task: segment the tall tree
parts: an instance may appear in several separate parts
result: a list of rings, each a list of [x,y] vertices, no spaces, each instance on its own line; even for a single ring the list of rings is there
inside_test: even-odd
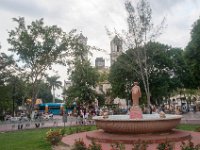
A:
[[[66,54],[68,49],[69,51],[69,40],[71,37],[64,32],[63,32],[61,28],[60,28],[55,25],[50,26],[44,25],[44,23],[43,19],[38,20],[34,21],[29,25],[25,25],[25,20],[22,16],[18,18],[13,18],[13,21],[17,23],[18,26],[14,29],[10,31],[9,32],[9,36],[8,41],[11,46],[12,46],[9,50],[16,53],[18,55],[19,59],[22,63],[21,64],[23,68],[25,68],[31,84],[32,90],[32,95],[31,93],[32,101],[32,109],[36,99],[37,98],[39,81],[43,78],[47,69],[51,69],[52,64],[57,62],[62,53],[66,52]]]
[[[17,67],[15,62],[13,58],[13,56],[9,56],[2,52],[0,52],[0,116],[1,115],[6,112],[12,112],[13,102],[15,107],[15,101],[13,101],[13,94],[14,96],[13,89],[13,85],[11,81],[13,81],[12,78],[12,74],[15,73],[16,67]],[[0,51],[1,51],[1,45],[0,47]]]
[[[151,97],[151,103],[161,102],[162,97],[169,97],[169,93],[173,91],[180,87],[185,78],[181,78],[182,73],[184,77],[185,68],[183,60],[181,56],[177,59],[176,55],[180,55],[182,51],[179,49],[172,48],[166,45],[156,42],[148,42],[145,46],[148,57],[147,61],[149,68],[149,82]],[[137,70],[138,66],[132,59],[134,56],[134,50],[130,49],[119,56],[117,60],[111,67],[110,73],[109,80],[112,86],[112,90],[114,97],[118,96],[121,98],[129,97],[130,89],[133,81],[138,79],[137,73],[133,70]],[[143,82],[140,78],[138,82]],[[141,89],[144,89],[143,84],[142,87]]]
[[[95,100],[95,94],[96,94],[94,89],[98,81],[99,74],[98,73],[96,69],[92,67],[88,59],[87,58],[88,53],[90,53],[89,46],[88,46],[80,40],[80,36],[75,37],[75,38],[73,46],[71,65],[72,66],[70,72],[71,73],[69,79],[71,80],[72,84],[67,91],[65,91],[66,96],[67,94],[68,100],[74,101],[73,100],[77,97],[80,102],[81,103],[88,103],[88,104]]]
[[[187,63],[190,67],[191,72],[195,82],[192,82],[194,87],[199,87],[200,83],[200,75],[199,77],[200,71],[200,40],[200,17],[193,25],[193,27],[191,31],[191,40],[188,44],[185,50],[185,58]]]
[[[53,97],[50,87],[49,89],[49,84],[45,83],[47,82],[41,81],[39,87],[38,98],[41,99],[42,99],[43,103],[52,102]]]
[[[57,76],[50,76],[52,77],[47,77],[47,81],[50,88],[53,92],[52,96],[53,94],[53,103],[55,103],[55,89],[57,88],[61,88],[62,86],[62,82],[57,80],[61,77]]]
[[[146,0],[140,0],[135,8],[130,1],[125,2],[125,7],[128,14],[127,22],[128,24],[128,31],[123,34],[127,37],[125,37],[125,42],[128,49],[132,49],[133,53],[132,62],[138,66],[136,67],[134,66],[132,67],[134,71],[141,80],[143,84],[147,99],[147,104],[150,105],[150,94],[151,96],[150,89],[150,83],[149,81],[150,69],[149,65],[147,61],[148,61],[147,47],[144,46],[150,41],[154,40],[161,32],[161,30],[163,26],[164,20],[162,22],[160,26],[155,28],[153,25],[152,20],[152,11],[149,4]]]

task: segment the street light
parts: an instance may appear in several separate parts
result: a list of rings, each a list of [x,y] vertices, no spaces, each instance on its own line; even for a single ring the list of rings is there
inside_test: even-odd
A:
[[[127,110],[128,108],[129,93],[129,85],[127,77],[126,79],[126,83],[125,87],[126,85],[125,90],[126,94],[126,98]]]
[[[12,91],[13,89],[12,94],[12,104],[13,102],[12,110],[13,108],[12,113],[13,118],[14,116],[15,112],[14,114],[15,108],[15,101],[16,87],[16,78],[14,75],[13,83],[13,87]]]

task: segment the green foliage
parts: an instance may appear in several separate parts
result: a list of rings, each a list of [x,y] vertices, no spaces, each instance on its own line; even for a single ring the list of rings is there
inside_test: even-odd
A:
[[[149,81],[149,86],[151,94],[152,101],[150,102],[155,103],[153,102],[162,98],[163,96],[168,97],[169,93],[185,84],[188,79],[187,71],[185,69],[185,64],[183,60],[182,53],[183,51],[180,49],[175,49],[163,44],[155,42],[148,42],[145,47],[148,57],[147,61],[148,65]],[[131,84],[134,80],[138,80],[139,78],[136,71],[138,66],[136,64],[131,58],[134,57],[134,53],[135,49],[129,49],[124,53],[120,56],[119,56],[117,60],[111,67],[109,78],[109,80],[112,86],[112,93],[114,97],[126,98],[129,94],[131,89]],[[143,87],[140,89],[144,89],[143,85],[141,84],[139,85]],[[142,79],[138,81],[142,84]],[[179,57],[178,61],[176,56],[180,56]]]
[[[125,150],[125,145],[121,143],[113,143],[115,144],[111,144],[111,149],[109,150]]]
[[[166,140],[164,143],[159,143],[157,147],[158,150],[173,150],[174,144],[170,143]]]
[[[17,27],[10,31],[9,30],[9,34],[8,43],[12,46],[9,50],[17,54],[19,58],[19,60],[24,63],[20,65],[22,69],[28,68],[26,72],[27,76],[31,80],[29,80],[31,84],[31,91],[32,103],[34,103],[37,97],[39,82],[44,76],[45,72],[48,68],[51,69],[51,67],[54,63],[59,62],[62,55],[67,53],[68,47],[70,42],[69,42],[72,35],[71,34],[69,38],[66,33],[62,31],[63,30],[55,25],[49,26],[44,25],[44,23],[43,19],[38,20],[31,22],[31,24],[30,25],[26,25],[25,20],[22,16],[18,18],[13,18],[13,21],[17,23]]]
[[[102,71],[104,72],[100,72],[99,75],[99,82],[109,81],[108,80],[109,73],[106,71]]]
[[[46,133],[50,130],[48,129],[33,129],[29,130],[23,130],[19,132],[1,132],[0,135],[0,149],[7,150],[14,150],[12,149],[19,150],[28,150],[26,149],[33,150],[49,150],[51,149],[51,145],[46,139]],[[72,127],[66,127],[65,129],[61,128],[56,128],[53,130],[61,131],[61,136],[64,132],[67,134],[69,134],[69,130],[71,129],[71,134],[74,133],[75,133],[76,127],[76,126]],[[95,130],[96,128],[96,126],[80,126],[81,129],[85,131]]]
[[[98,105],[100,106],[104,106],[105,104],[105,95],[103,94],[99,94],[97,92],[95,96],[98,101]]]
[[[79,140],[75,140],[75,142],[72,148],[72,150],[87,150],[87,147],[83,140],[84,139],[77,139]]]
[[[0,53],[0,115],[2,115],[4,111],[5,112],[11,111],[11,107],[12,97],[14,95],[12,91],[13,88],[12,87],[14,84],[12,78],[12,73],[15,72],[15,62],[12,56],[9,56],[4,53]]]
[[[46,132],[50,129],[41,129],[37,130],[33,129],[35,130],[25,130],[18,132],[12,132],[0,133],[0,149],[3,150],[40,150],[50,150],[51,148],[51,147],[50,143],[45,140],[45,136]]]
[[[42,99],[44,103],[51,102],[52,102],[53,95],[52,97],[51,91],[48,86],[47,84],[42,81],[39,83],[39,87],[38,98],[41,98]]]
[[[132,57],[131,55],[131,51],[126,51],[125,53],[118,57],[117,61],[111,66],[110,71],[109,77],[108,79],[111,84],[112,88],[112,93],[111,93],[113,97],[117,97],[117,96],[121,98],[125,98],[127,93],[125,92],[126,88],[126,84],[127,86],[129,93],[131,89],[131,85],[136,78],[137,80],[137,76],[133,69],[135,65],[132,62],[130,58]]]
[[[62,137],[61,130],[56,129],[58,130],[54,130],[50,129],[46,134],[46,138],[48,142],[49,141],[52,145],[56,145],[61,141]]]
[[[67,95],[69,99],[73,100],[78,97],[79,102],[83,102],[90,103],[93,101],[94,101],[96,92],[93,89],[96,85],[98,81],[98,74],[97,70],[90,65],[89,61],[83,61],[81,64],[81,61],[77,60],[74,67],[75,67],[74,71],[72,71],[70,78],[73,84],[72,85],[66,92],[66,96]]]
[[[200,66],[199,68],[200,60],[200,29],[200,19],[198,19],[193,25],[193,27],[191,31],[191,40],[188,44],[185,50],[185,51],[184,55],[187,63],[190,68],[191,73],[193,78],[191,78],[192,83],[193,87],[198,87],[200,83],[200,75],[199,77],[200,71]]]
[[[182,142],[180,146],[181,148],[181,150],[200,150],[200,144],[194,145],[194,143],[190,140],[192,139],[188,140],[187,142]]]
[[[200,132],[200,127],[197,127],[195,131]]]
[[[154,40],[157,36],[161,34],[161,30],[163,26],[164,19],[161,23],[161,25],[155,28],[152,21],[152,11],[149,2],[146,0],[140,0],[142,1],[138,1],[137,5],[135,6],[129,1],[125,1],[125,7],[128,14],[127,22],[128,24],[128,28],[127,33],[125,33],[126,38],[125,40],[128,45],[129,49],[132,49],[132,56],[130,56],[131,63],[130,67],[126,67],[131,69],[138,79],[142,81],[143,87],[146,94],[147,102],[148,106],[150,106],[150,97],[151,93],[149,85],[150,85],[149,81],[149,77],[151,73],[151,67],[148,62],[149,58],[148,48],[146,44]]]
[[[53,90],[53,95],[52,93],[53,97],[53,102],[55,102],[55,89],[57,88],[61,88],[62,86],[62,82],[57,80],[61,77],[57,76],[50,76],[52,77],[47,77],[47,83],[50,90],[50,91]]]
[[[15,68],[15,62],[13,58],[13,56],[9,56],[4,53],[0,53],[0,86],[5,85],[6,81],[8,80],[11,75],[15,70],[12,69]]]
[[[96,126],[79,126],[75,127],[69,127],[66,131],[65,133],[68,134],[70,134],[82,132],[94,130],[96,129]]]
[[[63,127],[60,131],[60,133],[63,137],[66,133],[68,131],[64,128]]]
[[[147,150],[148,144],[148,143],[144,141],[138,140],[134,145],[133,143],[133,147],[132,150]]]
[[[200,125],[186,124],[180,124],[175,128],[177,129],[189,131],[197,131],[198,129],[199,127],[200,129]]]
[[[89,143],[88,149],[86,150],[102,150],[101,144],[97,144],[93,139],[90,145]]]

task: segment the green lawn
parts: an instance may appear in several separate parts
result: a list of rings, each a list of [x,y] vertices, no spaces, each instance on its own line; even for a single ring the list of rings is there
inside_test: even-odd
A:
[[[47,129],[38,129],[26,130],[10,132],[0,133],[0,150],[51,150],[51,146],[50,143],[47,142],[45,138],[46,134],[46,133],[49,129],[45,128]],[[93,130],[97,128],[94,126],[82,126],[80,127],[66,127],[66,132],[67,134],[71,134],[76,132]]]
[[[191,131],[196,131],[198,127],[200,130],[200,125],[196,125],[186,124],[181,124],[177,126],[177,129]]]
[[[34,130],[28,130],[12,132],[1,133],[0,136],[0,150],[51,150],[51,146],[45,139],[46,132],[50,129],[36,129]]]
[[[25,130],[12,132],[0,133],[0,150],[51,150],[51,145],[45,140],[46,132],[50,129],[35,129],[31,130]],[[66,127],[66,132],[67,134],[71,134],[75,132],[85,131],[97,129],[96,128],[95,126],[80,126],[78,127]],[[200,125],[196,125],[180,124],[177,128],[177,129],[184,130],[195,131],[198,127],[199,129]]]

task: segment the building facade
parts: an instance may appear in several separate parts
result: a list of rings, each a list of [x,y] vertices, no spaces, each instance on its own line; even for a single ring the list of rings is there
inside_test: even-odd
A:
[[[99,69],[105,68],[105,59],[102,58],[104,57],[97,57],[95,60],[95,67]]]
[[[111,67],[112,65],[122,53],[122,43],[123,43],[121,39],[116,35],[111,41],[110,44],[111,52],[110,57]]]

